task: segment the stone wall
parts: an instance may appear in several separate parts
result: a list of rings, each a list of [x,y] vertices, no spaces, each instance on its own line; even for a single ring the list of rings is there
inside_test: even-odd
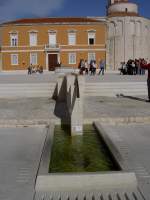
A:
[[[106,55],[107,59],[107,69],[118,69],[119,66],[120,68],[120,62],[125,61],[126,63],[128,59],[143,58],[145,58],[148,62],[150,59],[150,53],[149,55],[150,47],[150,20],[149,20],[145,18],[132,16],[128,16],[124,17],[112,17],[108,18],[107,25],[107,51]]]
[[[113,5],[109,6],[108,10],[108,14],[110,14],[114,12],[125,12],[134,13],[138,13],[138,5],[134,3],[132,3],[126,2],[128,3],[124,2],[124,4],[122,1],[121,3],[111,4]]]

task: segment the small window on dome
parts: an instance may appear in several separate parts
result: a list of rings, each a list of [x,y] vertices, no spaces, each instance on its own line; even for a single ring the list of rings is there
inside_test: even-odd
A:
[[[128,11],[128,9],[126,7],[125,10],[126,14]]]

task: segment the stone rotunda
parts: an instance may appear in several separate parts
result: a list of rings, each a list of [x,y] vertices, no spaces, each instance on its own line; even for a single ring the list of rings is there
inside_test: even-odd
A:
[[[120,62],[127,62],[128,59],[145,58],[148,62],[150,59],[150,53],[149,55],[150,49],[150,20],[139,16],[138,7],[138,5],[127,0],[108,0],[107,11],[107,46],[106,58],[107,62],[107,69],[112,69],[112,70],[116,69],[120,66]]]

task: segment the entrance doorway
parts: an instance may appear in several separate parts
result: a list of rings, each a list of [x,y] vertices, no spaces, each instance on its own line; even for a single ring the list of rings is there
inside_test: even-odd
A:
[[[48,67],[49,71],[54,71],[57,66],[58,68],[58,54],[48,54]]]

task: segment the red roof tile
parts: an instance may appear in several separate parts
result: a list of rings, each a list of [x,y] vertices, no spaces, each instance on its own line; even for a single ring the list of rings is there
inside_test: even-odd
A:
[[[31,18],[21,19],[13,21],[10,21],[2,24],[23,24],[38,23],[83,23],[94,22],[98,22],[99,20],[93,18],[92,20],[92,18],[82,17],[77,18],[69,17],[65,17],[60,18]]]

